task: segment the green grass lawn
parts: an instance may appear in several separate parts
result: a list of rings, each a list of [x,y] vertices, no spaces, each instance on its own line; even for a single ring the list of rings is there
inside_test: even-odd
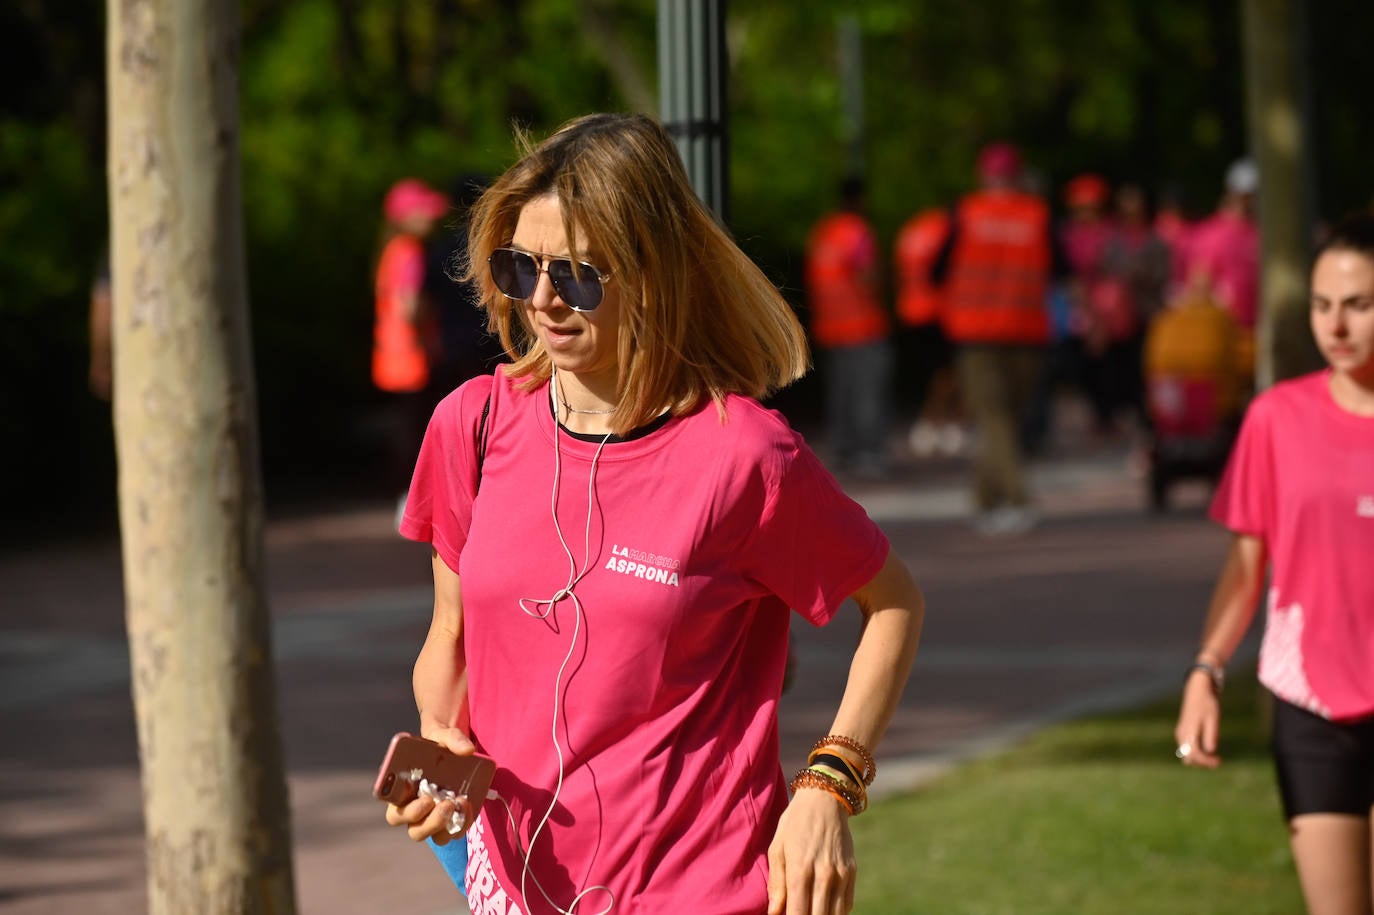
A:
[[[1279,809],[1258,689],[1251,674],[1237,674],[1224,700],[1222,768],[1213,772],[1185,768],[1174,758],[1172,734],[1177,707],[1173,699],[1131,713],[1080,720],[1049,729],[1010,752],[971,764],[911,794],[876,802],[867,814],[852,821],[859,865],[856,913],[943,915],[1202,915],[1293,915],[1304,911]]]

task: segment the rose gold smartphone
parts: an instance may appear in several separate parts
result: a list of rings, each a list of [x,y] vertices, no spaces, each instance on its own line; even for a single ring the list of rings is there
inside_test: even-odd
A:
[[[436,742],[403,732],[394,735],[378,773],[373,792],[375,797],[389,803],[403,806],[418,797],[422,778],[436,787],[454,792],[462,824],[469,824],[486,798],[496,767],[491,758],[480,755],[459,756]]]

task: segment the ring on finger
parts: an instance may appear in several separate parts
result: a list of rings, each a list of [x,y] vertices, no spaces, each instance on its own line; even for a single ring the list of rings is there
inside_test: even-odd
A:
[[[1192,751],[1192,747],[1190,743],[1184,742],[1177,746],[1175,753],[1176,758],[1180,760],[1186,760]]]

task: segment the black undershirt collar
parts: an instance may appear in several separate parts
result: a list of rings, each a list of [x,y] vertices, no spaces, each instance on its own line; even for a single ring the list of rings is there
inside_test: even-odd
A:
[[[631,431],[624,436],[589,433],[578,432],[568,429],[558,418],[557,411],[551,399],[550,404],[551,413],[563,433],[576,440],[598,444],[604,441],[608,444],[613,444],[632,441],[642,438],[662,428],[672,417],[671,411],[667,411],[660,415],[650,422]]]

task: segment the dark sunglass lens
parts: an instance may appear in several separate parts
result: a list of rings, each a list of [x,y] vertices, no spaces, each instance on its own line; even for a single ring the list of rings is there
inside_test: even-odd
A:
[[[576,310],[587,311],[595,309],[602,299],[602,289],[601,282],[596,270],[589,265],[561,259],[549,263],[548,269],[555,286],[564,302]]]
[[[518,299],[527,299],[533,295],[538,279],[538,270],[533,258],[528,254],[507,249],[496,249],[489,258],[489,265],[493,282],[504,295]]]

